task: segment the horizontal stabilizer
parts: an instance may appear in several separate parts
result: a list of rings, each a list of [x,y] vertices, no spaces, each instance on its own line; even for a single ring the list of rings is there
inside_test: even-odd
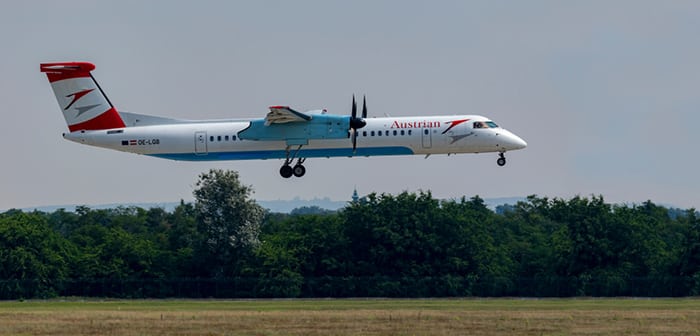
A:
[[[59,80],[81,77],[89,77],[90,71],[95,70],[95,65],[88,62],[61,62],[57,63],[46,63],[40,64],[40,71],[46,73],[51,83]]]
[[[142,126],[148,126],[170,124],[174,124],[191,123],[191,121],[178,119],[169,118],[154,116],[125,112],[120,111],[119,114],[127,127]]]

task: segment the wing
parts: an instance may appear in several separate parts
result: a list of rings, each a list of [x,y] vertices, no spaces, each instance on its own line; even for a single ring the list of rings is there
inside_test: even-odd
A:
[[[266,115],[265,120],[265,125],[268,126],[274,123],[282,123],[297,122],[308,121],[312,119],[311,116],[301,112],[296,111],[292,109],[287,106],[270,106],[270,112]]]

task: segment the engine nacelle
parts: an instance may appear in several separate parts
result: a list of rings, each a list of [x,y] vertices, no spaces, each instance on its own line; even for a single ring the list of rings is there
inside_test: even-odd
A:
[[[239,138],[245,140],[270,141],[286,141],[290,144],[301,144],[304,140],[317,139],[339,139],[348,138],[348,133],[350,126],[350,116],[345,116],[318,114],[313,114],[311,120],[294,122],[280,123],[274,123],[269,125],[265,125],[265,119],[253,120],[248,127],[238,133]]]

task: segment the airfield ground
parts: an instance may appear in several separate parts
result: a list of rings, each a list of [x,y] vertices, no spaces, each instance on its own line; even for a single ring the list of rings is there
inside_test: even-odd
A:
[[[700,299],[419,299],[403,300],[381,299],[252,300],[97,300],[66,299],[45,301],[0,301],[0,335],[248,335],[521,335],[700,335]]]

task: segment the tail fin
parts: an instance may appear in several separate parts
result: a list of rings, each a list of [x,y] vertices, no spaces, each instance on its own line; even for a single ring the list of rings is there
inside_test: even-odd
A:
[[[40,71],[46,73],[70,131],[111,129],[125,127],[124,122],[117,111],[106,96],[90,72],[96,68],[93,64],[86,62],[62,62],[60,63],[45,63],[40,65]]]

